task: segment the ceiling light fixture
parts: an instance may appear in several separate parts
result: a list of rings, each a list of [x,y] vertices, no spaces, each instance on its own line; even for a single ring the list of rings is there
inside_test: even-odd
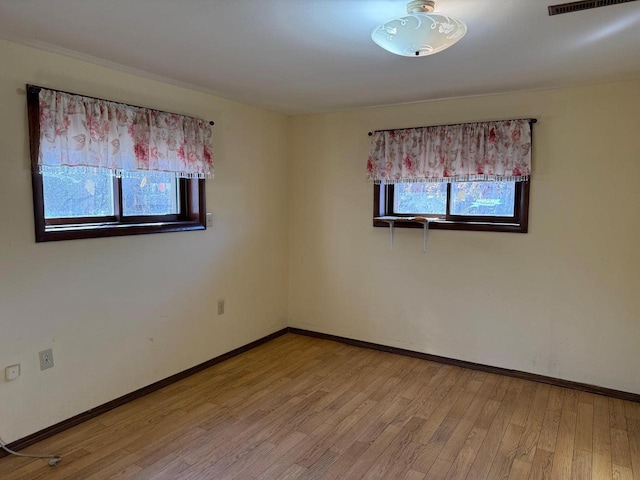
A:
[[[415,0],[407,3],[407,11],[408,15],[390,20],[374,29],[371,36],[373,41],[384,49],[394,54],[411,57],[432,55],[448,48],[460,40],[467,32],[466,24],[462,21],[449,15],[438,13],[433,13],[435,2],[428,0]]]

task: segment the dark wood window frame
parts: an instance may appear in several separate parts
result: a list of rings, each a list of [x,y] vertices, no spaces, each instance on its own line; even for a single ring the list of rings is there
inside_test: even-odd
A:
[[[179,179],[180,209],[179,214],[171,215],[137,216],[122,216],[121,178],[114,178],[114,215],[107,217],[92,217],[57,219],[46,219],[44,213],[44,194],[42,177],[38,169],[39,142],[40,136],[39,87],[27,85],[27,98],[32,176],[33,199],[36,242],[144,234],[183,231],[206,230],[206,203],[204,179]]]
[[[402,221],[402,217],[425,216],[430,218],[429,229],[508,232],[519,233],[528,233],[529,192],[530,188],[529,181],[515,183],[515,194],[514,217],[468,216],[451,215],[449,211],[450,202],[451,184],[447,185],[447,213],[443,215],[431,215],[418,212],[407,214],[398,214],[394,212],[394,184],[374,185],[373,200],[373,226],[389,228],[388,222],[374,219],[378,217],[396,217],[397,219],[394,223],[394,227],[405,228],[423,228],[421,223]]]

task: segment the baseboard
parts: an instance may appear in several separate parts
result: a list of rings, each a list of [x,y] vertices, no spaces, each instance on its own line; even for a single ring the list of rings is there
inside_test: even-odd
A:
[[[243,346],[137,390],[51,426],[8,444],[7,447],[13,450],[21,450],[70,428],[127,403],[151,393],[224,361],[248,351],[285,334],[290,333],[323,339],[354,346],[382,351],[470,369],[519,378],[592,393],[640,403],[640,395],[633,393],[531,373],[460,360],[344,337],[328,334],[292,327],[287,327]],[[5,451],[0,450],[0,458],[9,455]]]
[[[208,368],[259,346],[287,333],[289,328],[285,328],[212,359],[163,379],[89,410],[8,444],[8,448],[16,451],[21,450],[70,428],[127,403],[142,397]],[[5,450],[0,450],[0,458],[10,455]]]
[[[368,342],[350,338],[327,334],[293,327],[289,327],[288,332],[337,342],[354,346],[382,351],[431,361],[476,370],[528,380],[587,392],[640,403],[640,394],[633,393],[572,381],[526,372],[498,367],[450,358]]]

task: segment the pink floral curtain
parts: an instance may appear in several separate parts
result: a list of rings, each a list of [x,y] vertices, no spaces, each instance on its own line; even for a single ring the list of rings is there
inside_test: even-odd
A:
[[[507,120],[502,121],[415,128],[374,132],[372,136],[371,148],[367,163],[367,179],[372,182],[379,183],[478,181],[498,180],[503,181],[526,181],[531,173],[531,126],[529,120]]]
[[[50,90],[42,89],[39,94],[40,110],[40,148],[38,160],[39,166],[66,168],[73,167],[101,168],[114,175],[134,176],[138,173],[173,172],[177,177],[194,178],[213,178],[213,165],[211,129],[207,122],[200,119]]]

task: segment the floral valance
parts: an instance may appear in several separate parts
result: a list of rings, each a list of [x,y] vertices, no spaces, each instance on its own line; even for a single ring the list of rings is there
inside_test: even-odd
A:
[[[373,132],[370,151],[367,163],[367,180],[377,183],[440,182],[463,181],[526,181],[531,173],[531,122],[525,119],[414,128]]]
[[[40,117],[40,141],[38,159],[38,166],[67,169],[73,167],[98,168],[115,176],[170,172],[178,177],[195,178],[213,178],[213,164],[211,128],[206,121],[191,117],[46,89],[41,89],[39,93]]]

